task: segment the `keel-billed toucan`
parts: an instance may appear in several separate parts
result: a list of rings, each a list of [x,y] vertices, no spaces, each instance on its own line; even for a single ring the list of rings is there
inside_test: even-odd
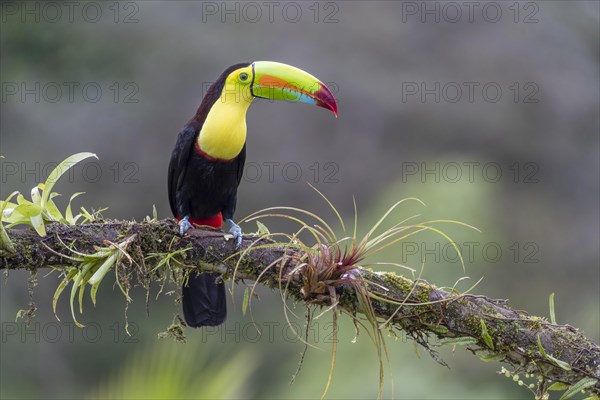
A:
[[[179,222],[181,236],[194,225],[203,225],[221,229],[224,220],[234,237],[236,246],[240,246],[242,239],[241,229],[233,220],[236,204],[237,189],[241,179],[246,155],[246,112],[254,97],[276,100],[288,100],[312,104],[329,109],[337,116],[337,104],[330,90],[315,77],[297,68],[277,62],[260,61],[237,64],[227,68],[209,88],[196,113],[179,134],[171,157],[168,174],[168,191],[171,210]],[[185,320],[188,325],[194,327],[220,325],[226,318],[225,286],[217,274],[199,274],[192,274],[183,290],[182,300]]]

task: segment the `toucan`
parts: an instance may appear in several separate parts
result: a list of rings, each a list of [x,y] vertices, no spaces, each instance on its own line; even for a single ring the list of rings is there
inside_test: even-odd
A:
[[[237,190],[241,180],[246,156],[246,113],[254,98],[261,98],[308,103],[328,109],[337,116],[337,106],[335,98],[326,85],[305,71],[286,64],[268,61],[236,64],[228,67],[208,89],[197,111],[179,133],[170,161],[168,173],[168,193],[171,210],[179,225],[179,232],[182,237],[192,226],[208,226],[219,229],[225,224],[234,238],[233,243],[238,249],[242,242],[242,230],[233,220],[237,198]],[[201,273],[192,273],[182,289],[182,300],[185,323],[191,327],[214,326],[222,324],[226,317],[226,297],[224,284],[219,274]]]

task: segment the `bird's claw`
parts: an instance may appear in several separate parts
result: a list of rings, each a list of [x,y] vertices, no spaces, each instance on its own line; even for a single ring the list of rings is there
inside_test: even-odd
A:
[[[229,233],[231,233],[236,244],[236,249],[237,249],[241,246],[242,242],[243,235],[240,226],[238,225],[230,219],[228,219],[227,222],[230,226]]]
[[[185,217],[179,221],[179,230],[180,236],[184,236],[187,231],[194,226],[189,222],[189,217],[187,216]]]
[[[359,278],[362,274],[359,268],[353,268],[344,273],[341,277],[342,279],[355,280]]]

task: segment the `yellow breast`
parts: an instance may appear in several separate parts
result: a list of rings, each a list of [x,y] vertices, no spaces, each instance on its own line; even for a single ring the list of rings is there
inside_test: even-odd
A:
[[[209,156],[217,159],[228,160],[232,159],[239,155],[246,141],[246,113],[252,101],[252,97],[235,89],[240,89],[233,86],[226,84],[220,97],[211,108],[201,129],[198,139],[198,144],[201,150]]]

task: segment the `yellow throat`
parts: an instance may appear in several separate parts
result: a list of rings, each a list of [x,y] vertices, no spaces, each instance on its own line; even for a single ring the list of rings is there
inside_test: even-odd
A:
[[[227,79],[220,96],[215,102],[211,108],[204,122],[197,140],[200,149],[206,154],[211,157],[223,160],[230,160],[239,155],[246,141],[246,113],[252,101],[249,86],[237,84],[236,76],[232,73]]]

